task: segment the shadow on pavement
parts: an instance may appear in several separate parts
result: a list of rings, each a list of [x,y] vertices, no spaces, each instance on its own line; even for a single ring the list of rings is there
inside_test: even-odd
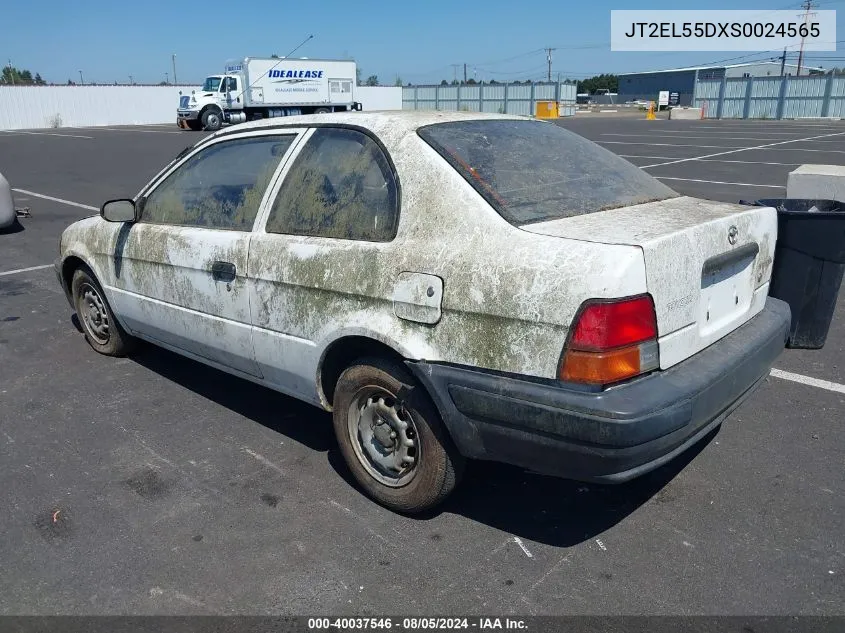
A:
[[[335,443],[330,416],[316,407],[250,382],[152,345],[144,344],[131,358],[140,365],[226,408],[296,441],[315,451],[324,452],[334,447]]]
[[[13,224],[9,226],[4,228],[0,228],[0,235],[12,234],[21,232],[25,230],[25,228],[21,222],[16,219]]]
[[[412,517],[425,522],[443,513],[459,515],[535,542],[566,547],[588,540],[616,525],[637,509],[660,493],[718,434],[717,428],[695,446],[665,466],[628,483],[617,485],[596,485],[533,474],[522,469],[496,463],[475,461],[469,462],[463,479],[456,491],[440,508]],[[336,445],[330,415],[310,405],[151,345],[143,345],[132,358],[140,365],[226,408],[319,452],[326,452],[328,461],[338,475],[362,495]]]
[[[648,474],[624,484],[612,485],[598,485],[533,474],[518,468],[490,462],[470,462],[461,485],[443,507],[441,511],[457,514],[526,539],[554,546],[569,547],[593,538],[617,524],[652,498],[662,499],[660,493],[718,434],[719,427],[690,449],[668,464]]]

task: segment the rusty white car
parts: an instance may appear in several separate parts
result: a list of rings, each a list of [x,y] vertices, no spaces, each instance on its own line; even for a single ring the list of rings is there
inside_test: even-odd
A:
[[[124,355],[139,338],[331,411],[339,448],[361,488],[380,503],[404,513],[438,505],[456,487],[466,458],[497,460],[542,473],[595,482],[623,482],[660,466],[708,435],[763,379],[784,347],[790,320],[789,305],[767,296],[777,233],[777,211],[684,197],[607,150],[557,125],[516,116],[432,112],[334,114],[265,120],[214,133],[179,155],[134,198],[105,202],[99,215],[76,222],[64,231],[55,270],[93,349],[107,355]]]

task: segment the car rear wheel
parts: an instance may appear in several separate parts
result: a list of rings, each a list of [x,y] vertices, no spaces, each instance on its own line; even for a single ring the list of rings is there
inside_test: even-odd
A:
[[[86,339],[93,349],[102,354],[110,356],[124,356],[131,352],[135,345],[136,340],[124,330],[116,320],[99,284],[91,273],[83,268],[75,270],[72,281],[72,295],[77,314]]]
[[[359,360],[342,373],[335,388],[333,421],[335,432],[342,453],[355,478],[369,496],[390,509],[407,513],[420,512],[440,504],[456,487],[463,469],[463,459],[457,452],[428,396],[400,363],[376,358]]]

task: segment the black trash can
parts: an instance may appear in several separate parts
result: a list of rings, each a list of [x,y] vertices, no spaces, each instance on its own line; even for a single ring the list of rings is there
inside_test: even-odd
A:
[[[819,349],[824,346],[837,301],[838,294],[845,270],[845,203],[829,200],[795,199],[759,199],[753,205],[777,208],[778,216],[778,234],[769,294],[788,303],[793,314],[787,347],[795,349]]]

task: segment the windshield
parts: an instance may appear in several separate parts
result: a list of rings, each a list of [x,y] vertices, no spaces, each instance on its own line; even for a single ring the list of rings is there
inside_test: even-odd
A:
[[[494,207],[510,224],[519,225],[581,215],[609,209],[676,197],[677,193],[630,163],[596,144],[557,125],[529,120],[483,120],[434,124],[419,129],[420,136],[446,158]]]
[[[203,85],[202,91],[207,92],[212,92],[217,91],[221,82],[221,77],[215,76],[211,76],[206,79]]]

